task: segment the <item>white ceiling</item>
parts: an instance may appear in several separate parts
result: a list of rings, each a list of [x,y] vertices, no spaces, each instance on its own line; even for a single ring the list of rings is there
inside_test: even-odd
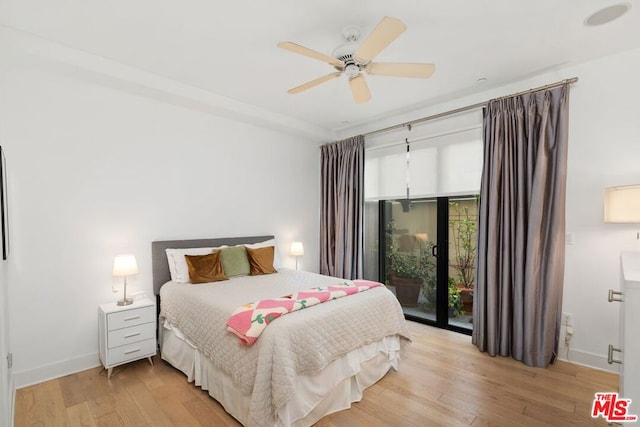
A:
[[[290,0],[253,1],[187,0],[0,0],[0,21],[2,25],[221,95],[330,130],[365,122],[373,118],[487,89],[570,64],[640,47],[640,4],[633,0],[631,10],[619,20],[600,27],[587,27],[582,24],[588,15],[616,1],[600,0],[332,0],[312,1]],[[366,76],[373,96],[369,103],[357,105],[353,103],[345,76],[296,95],[287,95],[287,89],[333,71],[328,64],[276,48],[278,42],[288,40],[327,54],[342,42],[341,29],[350,24],[359,25],[365,37],[385,15],[398,17],[409,29],[377,57],[376,61],[434,62],[437,72],[429,79],[406,79],[378,76]],[[478,78],[487,78],[483,86],[476,83]]]

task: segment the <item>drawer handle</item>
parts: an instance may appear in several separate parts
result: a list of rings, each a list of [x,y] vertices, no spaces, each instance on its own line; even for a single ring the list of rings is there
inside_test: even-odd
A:
[[[133,337],[138,336],[142,333],[138,332],[137,333],[129,334],[130,335],[125,335],[124,338],[129,338]]]
[[[128,321],[139,319],[140,319],[140,316],[131,316],[133,317],[125,318],[124,320],[125,322]]]
[[[140,351],[139,347],[138,349],[131,350],[124,353],[126,355],[127,355],[138,352]]]
[[[614,351],[618,352],[622,352],[622,349],[613,347],[613,345],[609,345],[608,348],[608,363],[611,364],[615,363],[620,364],[624,363],[622,362],[624,361],[617,359],[613,359],[613,353]]]
[[[622,292],[616,291],[609,289],[608,294],[608,302],[623,302],[623,297],[622,299],[623,294]]]

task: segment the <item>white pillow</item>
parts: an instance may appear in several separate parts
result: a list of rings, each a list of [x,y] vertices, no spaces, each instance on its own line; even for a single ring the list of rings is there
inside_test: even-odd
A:
[[[166,251],[169,268],[172,281],[182,283],[190,283],[188,267],[186,262],[185,255],[205,255],[213,252],[213,250],[222,248],[228,246],[224,245],[219,247],[185,248],[186,249],[174,249],[168,248]]]
[[[262,242],[251,244],[246,244],[243,246],[253,249],[272,246],[274,247],[274,262],[273,267],[277,270],[282,267],[282,266],[275,238],[271,239]]]

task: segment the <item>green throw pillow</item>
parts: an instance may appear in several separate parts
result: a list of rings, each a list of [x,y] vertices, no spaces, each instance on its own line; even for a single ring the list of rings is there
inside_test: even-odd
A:
[[[220,249],[221,255],[221,261],[224,273],[227,277],[249,275],[250,270],[250,266],[245,246],[244,245],[224,248]]]

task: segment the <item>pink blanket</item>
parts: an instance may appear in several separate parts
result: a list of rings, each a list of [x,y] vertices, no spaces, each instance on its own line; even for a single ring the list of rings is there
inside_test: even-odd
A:
[[[267,325],[282,315],[325,302],[371,289],[382,285],[381,283],[363,280],[355,280],[353,285],[343,284],[332,285],[325,287],[318,287],[303,291],[284,297],[272,299],[268,299],[246,304],[236,309],[227,322],[227,330],[240,338],[241,343],[252,345],[258,338]]]

